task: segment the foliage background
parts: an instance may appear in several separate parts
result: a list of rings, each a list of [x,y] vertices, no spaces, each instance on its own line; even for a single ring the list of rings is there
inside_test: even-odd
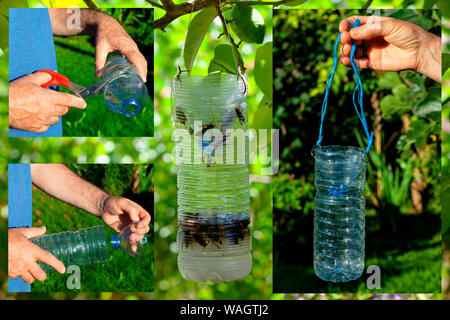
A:
[[[168,215],[172,223],[169,228],[175,228],[174,220],[176,203],[175,198],[175,169],[171,157],[172,144],[170,140],[172,129],[169,116],[170,78],[175,72],[175,64],[166,67],[165,51],[163,57],[155,45],[156,65],[164,62],[159,69],[165,70],[166,77],[161,79],[156,75],[155,96],[155,135],[153,139],[130,138],[72,138],[50,139],[7,139],[8,112],[7,107],[7,88],[8,70],[7,47],[7,32],[1,32],[0,37],[1,48],[0,61],[0,123],[2,130],[0,164],[0,206],[1,210],[0,227],[0,248],[7,248],[7,162],[76,163],[124,163],[155,162],[155,200],[158,213],[155,217],[155,249],[156,253],[155,266],[157,270],[155,274],[156,281],[155,286],[156,294],[140,293],[80,293],[16,294],[7,292],[7,264],[6,251],[2,250],[0,257],[0,299],[133,299],[148,299],[159,298],[159,276],[168,252],[170,252],[172,268],[174,264],[174,253],[169,249],[170,244],[164,236],[168,230],[162,232],[164,225],[158,221]],[[443,285],[444,293],[431,295],[427,294],[390,295],[348,294],[287,294],[259,295],[260,298],[269,297],[273,299],[433,299],[450,298],[448,271],[450,267],[447,263]],[[361,7],[365,1],[343,0],[345,1],[311,0],[300,6],[311,8]],[[424,0],[406,1],[401,0],[387,1],[375,0],[372,7],[401,7],[410,5],[419,8],[423,8]],[[94,1],[103,7],[142,5],[142,1],[113,0],[105,1]],[[212,297],[211,289],[203,289],[198,295],[193,287],[189,296]],[[172,30],[182,30],[183,35],[171,34],[167,36],[177,39],[178,50],[185,31],[181,26],[174,26]],[[61,0],[63,7],[72,4],[84,5],[80,0]],[[31,6],[42,5],[40,0],[28,0]],[[160,40],[161,33],[157,31],[156,45]],[[161,285],[168,292],[168,281]],[[160,16],[161,10],[155,9],[155,14]],[[165,249],[161,254],[157,254],[160,247]],[[182,24],[187,25],[187,20],[184,16]],[[17,1],[28,5],[25,0]],[[48,7],[51,4],[44,1]],[[204,54],[204,48],[199,54]],[[0,27],[5,28],[4,22]]]
[[[68,274],[60,274],[56,272],[47,273],[48,277],[44,282],[35,281],[32,286],[32,292],[147,292],[153,292],[154,287],[153,276],[153,223],[151,222],[146,244],[142,248],[141,255],[137,258],[130,257],[127,253],[120,249],[114,250],[109,247],[109,239],[116,233],[100,219],[82,210],[65,203],[48,195],[39,189],[33,186],[33,226],[37,227],[46,226],[48,234],[66,231],[74,231],[93,226],[103,225],[106,231],[106,239],[108,246],[108,262],[104,264],[85,266],[81,266],[81,288],[77,290],[69,290],[66,285]],[[110,194],[125,197],[136,202],[153,215],[153,176],[152,165],[142,164],[138,165],[124,164],[71,164],[67,166],[78,175]]]
[[[378,72],[362,69],[361,76],[365,94],[365,109],[369,127],[374,129],[375,141],[369,156],[366,190],[366,266],[379,265],[382,271],[382,288],[378,292],[439,292],[441,288],[441,245],[440,204],[438,183],[440,171],[440,85],[414,72]],[[281,158],[280,172],[274,180],[274,292],[371,292],[365,286],[365,275],[357,281],[336,285],[321,281],[314,275],[312,245],[314,202],[314,159],[309,155],[316,141],[326,78],[333,62],[332,53],[340,19],[361,13],[360,11],[338,10],[277,10],[274,19],[275,102],[273,126],[281,128],[280,150]],[[363,145],[361,125],[352,105],[353,70],[340,65],[337,70],[328,101],[322,145]],[[430,31],[440,35],[440,17],[437,11],[385,10],[381,14],[415,21]]]
[[[131,118],[110,111],[105,103],[103,95],[92,96],[86,99],[88,107],[83,110],[72,108],[68,114],[63,117],[63,136],[95,136],[118,137],[153,136],[153,39],[153,9],[104,9],[104,11],[114,17],[122,26],[137,44],[142,54],[146,57],[148,64],[147,86],[149,97],[146,106],[142,107],[138,115]],[[59,73],[66,75],[72,81],[84,86],[92,85],[100,79],[94,76],[95,48],[95,36],[73,36],[67,37],[55,36],[56,55]],[[70,94],[71,90],[62,89]]]

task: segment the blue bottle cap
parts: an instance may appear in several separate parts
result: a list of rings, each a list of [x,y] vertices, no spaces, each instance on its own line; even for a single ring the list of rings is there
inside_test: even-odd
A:
[[[140,109],[140,105],[138,101],[133,99],[128,99],[130,100],[126,100],[122,105],[122,112],[125,116],[129,117],[133,117],[137,115],[139,113]],[[128,113],[126,110],[129,105],[134,105],[136,106],[136,110],[132,113]]]
[[[117,236],[118,235],[113,235],[111,238],[111,247],[114,249],[118,249],[119,247],[119,242],[120,242]]]

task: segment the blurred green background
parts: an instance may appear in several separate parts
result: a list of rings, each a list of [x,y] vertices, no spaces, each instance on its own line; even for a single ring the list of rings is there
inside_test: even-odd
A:
[[[72,108],[63,118],[63,136],[87,137],[92,136],[118,137],[153,136],[153,37],[153,9],[104,9],[104,11],[114,17],[122,26],[137,44],[142,54],[146,57],[148,64],[147,88],[149,95],[146,106],[142,108],[138,115],[130,118],[109,110],[105,103],[103,94],[86,98],[87,108],[83,110]],[[90,86],[101,79],[94,76],[95,66],[95,36],[74,36],[66,37],[54,36],[58,68],[58,72],[68,77],[71,81],[84,86]],[[61,89],[66,92],[71,93],[71,90]]]
[[[35,281],[32,286],[32,292],[99,292],[103,291],[110,292],[152,292],[154,288],[153,273],[153,223],[151,222],[146,244],[142,248],[141,255],[136,258],[131,257],[121,249],[115,250],[109,247],[109,239],[116,233],[100,219],[82,210],[54,198],[37,188],[33,186],[33,227],[39,227],[46,226],[47,234],[56,233],[64,231],[76,231],[82,228],[101,225],[105,227],[108,246],[108,263],[86,266],[80,266],[81,274],[81,288],[77,290],[67,289],[66,282],[70,274],[60,274],[56,272],[47,273],[48,277],[44,282]],[[145,164],[138,165],[128,164],[69,164],[68,167],[78,175],[110,194],[125,197],[137,203],[153,215],[153,166]]]
[[[198,285],[186,283],[176,272],[176,255],[170,248],[174,248],[176,222],[176,189],[175,166],[172,160],[171,153],[173,146],[171,138],[173,128],[170,119],[170,79],[176,72],[176,65],[181,59],[168,64],[169,58],[176,59],[180,56],[181,47],[188,19],[186,15],[179,20],[175,20],[166,34],[155,30],[155,134],[153,139],[137,138],[72,138],[50,139],[6,139],[8,118],[7,103],[8,56],[7,45],[1,47],[0,62],[0,122],[2,130],[0,164],[0,248],[7,248],[7,162],[102,163],[140,163],[155,162],[155,168],[155,236],[155,294],[139,293],[72,293],[16,294],[7,292],[7,262],[6,251],[2,250],[0,257],[0,299],[155,299],[174,297],[201,298],[211,298],[219,296],[240,298],[236,288],[230,295],[218,290],[219,284],[212,288],[208,285]],[[374,295],[368,294],[271,294],[272,287],[270,269],[261,280],[263,291],[259,292],[250,284],[253,291],[252,297],[279,299],[431,299],[450,298],[448,271],[450,267],[448,251],[444,271],[443,294]],[[299,7],[320,7],[326,8],[347,7],[361,7],[366,1],[343,0],[345,1],[311,0]],[[424,0],[410,1],[399,0],[389,1],[375,0],[372,7],[402,7],[410,5],[423,8]],[[252,244],[263,247],[271,247],[263,250],[268,256],[263,255],[259,249],[253,251],[254,258],[268,260],[272,251],[271,240],[267,238]],[[103,7],[118,6],[136,6],[136,1],[110,0],[94,2]],[[201,58],[197,61],[205,71],[212,54],[205,43],[199,53]],[[61,0],[65,6],[76,3],[83,6],[83,2],[76,0]],[[252,183],[259,189],[271,189],[266,184]],[[180,293],[177,288],[168,288],[172,285],[183,287],[185,294]],[[155,8],[155,18],[161,17],[163,11]],[[36,0],[28,0],[32,6],[43,2]],[[166,49],[172,47],[170,56],[166,56]],[[254,220],[253,233],[256,229],[255,225],[260,220]],[[444,138],[443,142],[445,147],[449,140]],[[271,219],[266,219],[266,224],[271,224]],[[225,290],[232,286],[225,284]],[[169,39],[174,39],[175,43],[170,43]],[[255,108],[252,102],[249,108]],[[246,283],[242,280],[241,287]],[[443,30],[448,33],[448,28]]]
[[[351,15],[362,15],[360,10],[277,10],[274,16],[274,58],[275,64],[274,87],[275,93],[274,126],[281,128],[280,148],[281,160],[280,170],[274,181],[274,292],[382,292],[386,293],[441,292],[441,253],[440,191],[438,187],[440,172],[440,85],[412,71],[398,72],[380,72],[361,70],[366,115],[369,127],[374,129],[374,144],[369,154],[367,168],[367,181],[365,190],[366,206],[366,266],[377,265],[381,268],[381,290],[367,290],[364,275],[358,280],[343,284],[333,284],[317,279],[313,269],[314,160],[310,153],[317,140],[323,94],[328,73],[333,63],[333,50],[340,20]],[[354,84],[352,69],[339,64],[330,92],[324,128],[322,145],[354,145],[364,147],[362,126],[351,103]],[[440,35],[440,16],[439,11],[381,10],[380,14],[416,22],[431,32]]]

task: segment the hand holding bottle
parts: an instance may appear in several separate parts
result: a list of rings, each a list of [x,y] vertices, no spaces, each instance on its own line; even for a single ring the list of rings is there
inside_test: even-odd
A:
[[[52,267],[60,273],[65,273],[65,267],[63,263],[56,258],[50,253],[42,249],[27,239],[45,234],[47,228],[43,227],[40,228],[32,227],[30,228],[14,228],[8,230],[8,277],[15,279],[21,276],[24,281],[31,284],[36,280],[45,281],[46,277],[46,273],[42,269],[37,263],[38,260],[43,262]]]
[[[117,232],[121,232],[129,226],[130,226],[131,235],[129,237],[131,248],[134,253],[137,249],[136,242],[142,240],[145,234],[149,232],[149,225],[151,218],[149,213],[139,205],[132,201],[123,197],[109,195],[103,200],[102,207],[101,217],[105,223]]]
[[[409,69],[415,70],[441,83],[441,38],[428,32],[416,24],[406,21],[388,17],[374,16],[353,16],[342,20],[339,26],[339,30],[342,34],[340,39],[342,44],[341,51],[342,56],[340,62],[347,66],[351,66],[350,57],[352,38],[357,46],[355,54],[355,60],[358,67],[386,71],[397,71]],[[351,29],[356,19],[360,19],[361,23],[359,27]]]

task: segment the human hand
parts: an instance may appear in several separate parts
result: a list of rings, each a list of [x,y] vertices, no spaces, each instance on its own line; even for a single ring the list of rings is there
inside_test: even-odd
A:
[[[36,279],[40,281],[45,281],[46,277],[46,273],[42,269],[37,263],[37,259],[47,264],[60,273],[65,273],[65,267],[63,263],[56,258],[50,253],[44,250],[27,239],[45,234],[47,228],[43,227],[40,228],[32,227],[30,228],[14,228],[8,230],[8,277],[15,279],[21,276],[24,281],[31,284]]]
[[[149,232],[149,225],[151,218],[149,213],[138,204],[126,198],[117,196],[112,196],[108,195],[102,202],[101,217],[105,223],[117,232],[120,232],[130,225],[130,230],[132,234],[129,237],[132,250],[136,251],[137,247],[135,242],[142,240],[146,233]]]
[[[119,51],[132,63],[133,63],[137,71],[145,83],[147,80],[147,62],[145,58],[139,50],[135,42],[115,19],[106,15],[102,15],[98,17],[96,39],[95,76],[99,77],[102,73],[105,66],[106,60],[108,53],[115,51]]]
[[[39,133],[43,133],[52,125],[58,122],[59,118],[68,112],[70,107],[82,109],[86,108],[86,102],[82,99],[73,95],[43,88],[39,86],[51,80],[51,75],[44,72],[37,72],[25,76],[13,81],[9,85],[9,127]]]
[[[389,71],[398,71],[408,69],[413,69],[437,81],[441,81],[441,42],[440,38],[426,31],[419,26],[410,22],[388,17],[372,16],[353,16],[340,21],[339,30],[342,34],[340,39],[342,44],[340,62],[347,66],[351,66],[350,58],[352,38],[357,46],[355,53],[355,61],[359,68],[371,68],[376,70]],[[361,21],[361,25],[357,28],[351,29],[357,17]]]

